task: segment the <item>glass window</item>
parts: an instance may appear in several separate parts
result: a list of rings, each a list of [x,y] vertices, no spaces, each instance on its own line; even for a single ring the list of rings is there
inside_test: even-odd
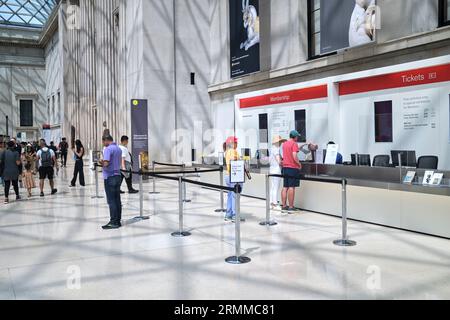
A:
[[[449,25],[450,23],[450,0],[444,0],[443,7],[443,24],[445,25]]]
[[[445,26],[450,25],[450,0],[440,0],[439,3],[439,24],[441,27]]]
[[[310,58],[316,57],[320,55],[321,48],[320,45],[320,16],[320,0],[309,0],[308,6],[309,10],[309,47],[309,51]]]
[[[299,142],[304,143],[306,143],[307,139],[306,120],[306,110],[296,110],[295,113],[295,126],[296,130],[300,133],[301,136]]]
[[[260,143],[262,144],[266,144],[269,142],[268,131],[268,114],[261,114],[259,115],[259,119]]]
[[[20,126],[23,127],[32,127],[33,125],[33,101],[31,100],[20,100]]]
[[[392,105],[392,101],[384,101],[382,102],[375,102],[375,138],[377,143],[389,143],[393,142],[393,124]]]
[[[0,24],[16,25],[37,28],[42,28],[46,23],[56,5],[59,0],[9,0],[7,1],[0,1]]]

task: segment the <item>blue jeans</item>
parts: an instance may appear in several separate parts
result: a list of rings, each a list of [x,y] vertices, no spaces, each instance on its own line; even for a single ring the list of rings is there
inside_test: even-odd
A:
[[[104,180],[105,194],[106,192],[107,201],[110,211],[110,223],[117,225],[120,224],[122,215],[122,209],[120,189],[121,184],[122,180],[121,176],[114,176]]]
[[[229,218],[234,218],[236,214],[236,197],[235,192],[228,191],[228,195],[227,202],[227,206],[226,217]],[[224,179],[225,181],[226,186],[230,188],[234,188],[238,184],[232,183],[231,183],[229,175],[225,175]],[[242,183],[241,185],[240,183],[241,188],[243,187]]]

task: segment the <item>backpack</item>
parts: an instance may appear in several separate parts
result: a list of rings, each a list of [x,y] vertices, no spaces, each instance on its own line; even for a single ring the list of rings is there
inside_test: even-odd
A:
[[[61,142],[60,147],[61,152],[67,152],[68,148],[68,143],[66,142]]]
[[[53,165],[52,156],[49,148],[47,151],[45,151],[41,150],[41,158],[40,156],[41,162],[41,167],[52,167]]]

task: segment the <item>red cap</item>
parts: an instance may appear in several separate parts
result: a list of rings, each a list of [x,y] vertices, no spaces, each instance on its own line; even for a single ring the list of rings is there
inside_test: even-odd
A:
[[[238,141],[237,137],[231,136],[232,137],[228,137],[226,141],[226,144],[238,143]]]

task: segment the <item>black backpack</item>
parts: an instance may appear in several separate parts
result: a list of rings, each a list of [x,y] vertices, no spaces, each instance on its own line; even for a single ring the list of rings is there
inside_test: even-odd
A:
[[[41,158],[40,156],[41,162],[41,167],[52,167],[53,165],[52,156],[50,150],[51,149],[47,149],[47,151],[45,151],[41,150]]]
[[[68,147],[69,147],[67,142],[61,142],[60,147],[61,152],[65,153],[66,152],[68,151]]]

